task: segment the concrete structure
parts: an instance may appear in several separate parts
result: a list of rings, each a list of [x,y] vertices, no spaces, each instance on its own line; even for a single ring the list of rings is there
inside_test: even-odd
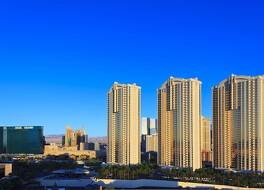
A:
[[[213,98],[213,136],[214,166],[218,168],[231,168],[239,170],[264,171],[264,91],[264,75],[255,77],[245,76],[239,76],[231,75],[231,76],[212,88]]]
[[[157,125],[156,127],[157,122],[156,119],[152,118],[144,117],[142,119],[141,134],[144,135],[156,134],[157,132]]]
[[[0,163],[0,169],[3,169],[4,171],[4,176],[9,176],[10,173],[11,175],[12,171],[12,163]]]
[[[154,135],[146,135],[146,152],[152,152],[150,151],[154,152],[158,152],[158,135],[156,134],[152,134]]]
[[[95,184],[107,189],[161,189],[168,188],[170,189],[179,187],[179,182],[177,181],[155,180],[149,179],[127,180],[111,179],[110,179],[95,179]]]
[[[201,151],[202,161],[205,162],[212,161],[211,141],[211,134],[210,123],[210,119],[203,117],[202,116],[201,123]]]
[[[163,180],[142,179],[136,180],[129,180],[109,179],[97,179],[96,178],[95,183],[96,184],[103,187],[104,188],[113,189],[111,188],[122,189],[180,189],[184,188],[191,189],[189,188],[202,189],[210,189],[241,190],[248,190],[249,188],[237,187],[235,186],[222,185],[208,184],[200,183],[184,182]],[[259,188],[250,188],[251,190],[259,190]]]
[[[107,161],[108,163],[129,164],[136,164],[140,163],[140,123],[141,101],[141,88],[134,84],[122,84],[114,83],[108,93],[108,144]]]
[[[44,155],[54,155],[56,156],[65,154],[77,156],[88,156],[90,158],[96,158],[96,151],[88,150],[79,150],[78,146],[64,147],[59,146],[55,144],[50,144],[52,145],[45,145],[44,151]]]
[[[159,145],[158,158],[159,164],[164,166],[167,165],[175,166],[181,168],[193,168],[194,170],[201,167],[200,135],[201,115],[201,82],[195,78],[196,79],[183,79],[170,77],[158,90],[158,133],[159,137],[158,140]]]
[[[99,186],[95,184],[92,178],[95,177],[96,173],[82,168],[77,168],[73,169],[69,169],[67,170],[62,169],[54,171],[50,174],[46,176],[35,179],[40,183],[40,187],[45,187],[42,189],[59,190],[68,190],[72,189],[77,190],[75,189],[82,190],[94,190],[99,189]],[[36,188],[34,189],[38,189],[40,188]]]

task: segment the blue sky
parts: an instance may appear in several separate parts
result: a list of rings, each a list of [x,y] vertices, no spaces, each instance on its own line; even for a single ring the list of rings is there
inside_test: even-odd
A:
[[[45,125],[45,134],[64,134],[65,126],[69,124],[75,128],[86,127],[90,136],[97,136],[106,135],[106,93],[114,81],[125,83],[136,83],[142,87],[142,116],[156,117],[156,90],[169,76],[182,77],[198,77],[202,82],[202,111],[205,116],[211,117],[211,87],[232,74],[255,75],[264,74],[264,5],[263,1],[174,1],[143,1],[92,1],[44,0],[20,1],[4,0],[0,2],[0,109],[0,125]]]

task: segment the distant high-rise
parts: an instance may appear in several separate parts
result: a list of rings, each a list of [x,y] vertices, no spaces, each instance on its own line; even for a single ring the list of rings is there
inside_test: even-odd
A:
[[[1,153],[8,154],[42,154],[44,151],[44,144],[43,127],[41,126],[1,126],[0,129],[0,141],[0,155]]]
[[[141,88],[134,84],[122,84],[114,83],[108,93],[108,142],[107,161],[108,163],[129,164],[136,164],[140,163],[140,123],[141,101]]]
[[[141,134],[144,135],[156,134],[157,130],[156,121],[157,120],[153,118],[143,117],[142,120],[142,129]]]
[[[240,170],[264,171],[264,75],[255,77],[245,76],[237,76],[233,75],[231,76],[212,88],[213,98],[213,152],[214,150],[213,163],[216,168],[232,168]]]
[[[148,150],[152,149],[156,149],[153,147],[157,147],[158,140],[157,142],[156,138],[157,140],[157,120],[153,118],[144,117],[142,118],[141,131],[141,152],[144,153],[149,152]],[[156,153],[157,151],[157,150],[155,151]],[[156,144],[151,144],[154,143]],[[155,150],[151,150],[153,151]]]
[[[211,163],[211,154],[212,156],[211,149],[211,134],[210,123],[210,119],[203,117],[202,116],[201,123],[201,127],[200,131],[201,135],[201,151],[202,161],[206,162],[210,161]]]
[[[90,142],[85,145],[87,145],[87,149],[90,150],[100,151],[100,143],[96,142]]]
[[[66,128],[65,141],[64,142],[66,147],[70,147],[72,143],[73,133],[74,133],[72,129],[69,127]]]
[[[201,82],[196,79],[183,79],[170,77],[161,87],[158,91],[158,144],[159,142],[158,160],[160,165],[169,165],[184,168],[193,168],[194,170],[201,167],[200,137],[201,113]]]
[[[158,136],[157,134],[154,134],[150,135],[146,135],[146,152],[158,152]]]
[[[63,143],[65,147],[78,146],[80,146],[80,143],[84,143],[88,142],[87,136],[84,129],[80,129],[80,130],[73,131],[72,128],[68,127],[66,129],[66,134],[65,134]]]

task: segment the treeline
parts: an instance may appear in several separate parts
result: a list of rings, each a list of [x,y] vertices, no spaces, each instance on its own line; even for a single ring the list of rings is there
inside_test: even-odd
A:
[[[264,188],[264,173],[249,173],[235,172],[237,173],[227,171],[219,170],[214,169],[210,168],[199,169],[194,171],[190,168],[184,169],[163,169],[157,166],[153,165],[148,165],[144,164],[142,165],[124,166],[112,165],[101,168],[98,172],[100,178],[118,179],[143,179],[141,178],[150,179],[157,179],[176,180],[190,182],[205,183],[212,184],[227,185],[245,187]]]
[[[193,171],[190,169],[182,169],[162,170],[163,176],[164,177],[165,176],[170,179],[176,179],[181,181],[196,182],[215,184],[226,185],[245,187],[264,188],[264,173],[256,173],[250,172],[252,173],[235,172],[220,170],[213,169],[211,168],[206,168],[208,169],[202,168],[204,169],[200,169]]]
[[[127,179],[131,180],[131,179],[150,178],[154,178],[155,176],[155,171],[156,171],[158,167],[154,165],[151,165],[144,164],[140,165],[136,165],[124,166],[114,165],[110,165],[103,167],[101,167],[98,171],[98,177],[100,178],[119,179]]]
[[[37,177],[44,176],[55,170],[62,169],[72,169],[77,167],[77,164],[73,162],[63,162],[47,161],[43,161],[35,163],[34,162],[20,161],[15,161],[13,164],[13,170],[12,174],[13,176],[17,176],[24,181],[29,181]]]

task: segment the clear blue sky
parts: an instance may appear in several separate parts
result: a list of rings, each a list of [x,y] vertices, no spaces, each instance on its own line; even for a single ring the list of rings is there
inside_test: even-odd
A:
[[[169,76],[182,77],[198,77],[202,82],[202,111],[205,116],[211,117],[211,87],[232,74],[255,75],[264,74],[264,1],[199,1],[163,0],[117,1],[41,0],[23,1],[1,0],[0,5],[0,121],[0,125],[45,125],[45,134],[63,134],[67,124],[71,124],[75,128],[86,127],[90,136],[106,135],[106,93],[114,81],[125,83],[136,83],[142,87],[142,116],[156,117],[156,90]]]

